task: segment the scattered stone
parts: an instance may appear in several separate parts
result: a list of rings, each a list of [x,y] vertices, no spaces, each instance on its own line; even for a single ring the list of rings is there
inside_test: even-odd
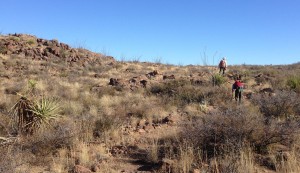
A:
[[[142,134],[147,132],[143,129],[138,129],[138,131],[141,135]]]
[[[141,80],[140,83],[144,89],[145,87],[146,89],[147,84],[147,80]]]
[[[112,78],[110,78],[109,86],[110,85],[115,86],[119,85],[119,83],[118,79]]]
[[[193,173],[200,173],[200,170],[199,169],[195,169],[194,168]]]
[[[172,115],[174,114],[169,114],[169,116],[168,116],[163,119],[163,123],[171,124],[175,124],[179,121],[178,116]]]
[[[260,90],[260,93],[273,93],[274,92],[272,88],[262,88],[264,89]]]
[[[163,80],[170,79],[175,79],[175,76],[173,75],[168,75],[170,76],[164,75],[163,76]]]
[[[101,166],[99,163],[96,163],[91,166],[91,171],[94,172],[98,172],[100,170]]]
[[[144,126],[143,125],[143,129],[147,132],[152,132],[150,131],[154,130],[154,128],[152,124],[148,124]]]
[[[158,76],[158,74],[157,70],[152,71],[154,72],[150,72],[145,75],[149,78],[149,79],[156,76],[157,74]]]

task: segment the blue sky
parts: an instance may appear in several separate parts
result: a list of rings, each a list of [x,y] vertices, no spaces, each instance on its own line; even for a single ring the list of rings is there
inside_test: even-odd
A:
[[[256,64],[260,65],[279,64],[288,64],[300,62],[300,0],[294,0],[184,0],[73,0],[7,0],[0,3],[0,33],[4,34],[13,33],[24,33],[47,39],[55,39],[75,47],[84,47],[93,51],[113,56],[119,60],[135,60],[168,63],[178,65],[200,65],[205,62],[210,65],[216,65],[219,60],[225,56],[230,64]]]

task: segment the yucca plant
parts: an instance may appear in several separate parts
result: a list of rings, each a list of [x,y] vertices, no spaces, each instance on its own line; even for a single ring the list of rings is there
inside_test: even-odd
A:
[[[33,103],[35,104],[30,105],[30,107],[29,111],[30,111],[33,113],[34,117],[32,123],[31,121],[31,126],[35,129],[37,129],[41,127],[43,125],[50,125],[49,122],[50,121],[56,119],[59,115],[60,109],[59,102],[57,99],[53,98],[44,98],[44,97],[40,100]]]
[[[27,98],[23,96],[22,96],[15,105],[11,108],[11,113],[13,116],[14,121],[17,127],[17,130],[23,133],[28,134],[32,134],[32,133],[40,128],[44,125],[49,125],[50,120],[56,119],[59,115],[60,110],[59,101],[56,99],[52,98],[48,98],[42,97],[42,99],[37,101],[32,101]]]

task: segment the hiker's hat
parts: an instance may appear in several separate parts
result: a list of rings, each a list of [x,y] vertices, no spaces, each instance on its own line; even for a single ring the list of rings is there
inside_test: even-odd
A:
[[[226,60],[226,57],[223,57],[223,60]]]

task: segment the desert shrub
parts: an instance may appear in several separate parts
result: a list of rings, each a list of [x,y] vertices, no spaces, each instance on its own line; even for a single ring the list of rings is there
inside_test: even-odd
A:
[[[91,91],[97,94],[98,98],[100,98],[105,95],[109,95],[113,96],[117,94],[117,92],[115,88],[111,87],[101,87],[101,88],[97,90],[95,88],[94,91],[92,87],[91,90]]]
[[[76,128],[75,123],[68,119],[65,119],[54,125],[39,131],[33,135],[26,139],[26,142],[23,147],[25,148],[29,148],[35,155],[42,155],[44,156],[53,153],[59,149],[62,148],[71,148],[74,143],[75,142],[78,131]]]
[[[179,88],[178,89],[176,98],[181,101],[181,103],[187,104],[192,103],[204,103],[205,93],[203,93],[202,89],[194,87],[191,85],[187,85]]]
[[[35,40],[31,39],[26,42],[26,43],[30,45],[32,45],[36,43]]]
[[[191,136],[187,136],[195,146],[199,146],[210,157],[215,155],[219,155],[226,154],[226,152],[238,151],[244,144],[245,140],[249,140],[255,137],[255,132],[260,130],[263,125],[262,117],[258,114],[259,113],[249,109],[247,110],[241,107],[236,107],[232,108],[223,108],[223,110],[219,112],[209,115],[198,121],[193,130],[188,130],[187,132]]]
[[[21,38],[16,36],[10,36],[9,39],[12,40],[16,42],[20,42],[21,40]]]
[[[270,83],[271,85],[274,90],[283,90],[288,89],[287,84],[287,80],[285,78],[287,77],[281,76],[275,76],[277,77],[270,81]]]
[[[267,120],[271,118],[273,118],[285,120],[292,118],[299,118],[299,113],[300,101],[297,93],[290,91],[276,91],[274,95],[270,96],[271,95],[261,94],[257,95],[253,98],[252,102],[257,105],[264,116],[268,118]]]
[[[152,85],[149,91],[153,94],[164,95],[171,97],[169,96],[174,96],[177,89],[180,87],[190,84],[191,83],[186,80],[174,80],[164,83],[160,84]]]
[[[122,124],[122,120],[117,117],[107,116],[103,115],[102,117],[98,118],[95,122],[95,126],[93,132],[95,137],[100,137],[101,135],[102,134],[108,131],[114,129],[118,129]]]
[[[6,47],[3,43],[0,43],[0,53],[2,54],[6,54],[8,50]]]
[[[183,91],[184,89],[181,88],[188,86],[186,85],[190,85],[190,82],[189,82],[185,80],[172,80],[174,81],[169,81],[165,83],[158,84],[152,85],[148,91],[149,93],[161,96],[166,103],[170,103],[171,102],[175,104],[177,104],[180,98],[187,100],[186,96],[189,94],[186,91],[184,95],[179,96],[179,90]]]
[[[227,88],[223,87],[214,87],[204,86],[200,87],[194,86],[188,81],[184,80],[174,80],[176,81],[171,81],[166,83],[153,85],[151,87],[148,91],[153,94],[155,94],[161,96],[164,101],[164,102],[169,103],[175,104],[181,106],[183,106],[187,104],[196,103],[205,104],[207,103],[211,105],[214,105],[226,103],[232,99],[230,99],[231,97],[230,92]]]
[[[249,106],[245,107],[231,105],[231,107],[221,107],[219,112],[212,113],[200,119],[191,126],[188,127],[183,134],[182,139],[191,143],[192,143],[195,149],[200,149],[209,160],[213,158],[226,156],[233,153],[237,154],[244,148],[250,146],[254,152],[262,154],[268,152],[268,147],[275,144],[281,144],[289,147],[289,143],[293,143],[295,135],[299,129],[296,122],[284,122],[272,121],[268,124],[264,123],[264,117],[254,108]]]
[[[51,161],[52,161],[52,154],[56,153],[60,148],[70,148],[74,143],[75,139],[76,129],[74,125],[71,121],[65,120],[49,128],[43,130],[45,131],[39,131],[33,135],[27,137],[21,136],[14,139],[18,139],[8,145],[1,145],[0,154],[3,157],[0,157],[0,172],[6,172],[10,173],[19,172],[33,172],[30,168],[34,165],[45,165]],[[26,164],[26,167],[21,166]]]
[[[212,76],[212,80],[213,86],[220,86],[226,82],[226,78],[219,74],[215,74]]]
[[[261,76],[262,77],[256,77],[255,80],[257,84],[262,84],[267,82],[266,78],[265,78]]]
[[[21,149],[19,145],[12,145],[14,146],[6,147],[2,147],[2,149],[4,150],[0,151],[1,156],[0,159],[0,172],[7,173],[12,173],[21,172],[28,173],[30,172],[30,168],[29,167],[25,168],[25,167],[20,168],[22,164],[23,165],[28,165],[36,159],[33,154],[29,151],[24,149]]]
[[[287,83],[288,87],[291,87],[289,88],[298,92],[300,92],[300,76],[292,76],[287,79]]]
[[[207,87],[203,88],[203,92],[205,93],[205,100],[208,104],[213,105],[222,105],[227,104],[231,102],[231,90],[227,88],[222,86],[223,87]]]

